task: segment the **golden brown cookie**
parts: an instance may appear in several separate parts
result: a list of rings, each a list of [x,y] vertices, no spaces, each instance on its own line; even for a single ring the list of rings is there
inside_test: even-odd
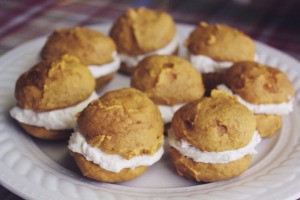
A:
[[[75,161],[77,165],[80,169],[83,175],[83,176],[88,177],[95,180],[105,182],[114,183],[128,181],[136,178],[142,175],[148,168],[147,166],[140,166],[133,169],[129,168],[124,169],[119,172],[112,172],[104,169],[100,167],[92,162],[86,160],[84,156],[78,153],[71,152],[71,154]]]
[[[88,144],[99,149],[107,154],[118,155],[128,160],[137,156],[148,155],[153,155],[162,147],[163,141],[163,123],[159,111],[155,105],[144,93],[132,88],[126,88],[109,92],[105,94],[99,99],[92,102],[80,113],[77,120],[78,130],[86,140]],[[148,168],[145,166],[137,167],[133,169],[125,168],[119,172],[108,171],[88,160],[80,154],[72,154],[83,174],[93,179],[106,182],[118,182],[130,180],[139,176]]]
[[[116,20],[110,32],[110,35],[116,43],[122,64],[119,70],[129,76],[138,63],[138,62],[148,56],[157,54],[162,55],[167,55],[176,54],[178,49],[178,38],[176,35],[176,29],[175,24],[171,16],[164,12],[157,11],[142,7],[135,9],[129,9],[121,16]]]
[[[34,126],[27,124],[26,124],[19,122],[19,124],[26,132],[35,137],[41,139],[51,140],[66,139],[73,131],[72,129],[62,130],[56,130],[46,129],[42,127]]]
[[[101,78],[97,78],[95,79],[96,81],[96,90],[99,90],[100,89],[107,84],[113,79],[117,72],[114,72],[107,75],[99,77]]]
[[[171,129],[177,141],[183,140],[187,142],[193,147],[203,152],[221,152],[239,149],[244,147],[249,144],[252,139],[256,126],[255,116],[244,106],[239,103],[238,102],[235,97],[225,92],[214,90],[213,89],[211,98],[206,97],[192,102],[179,109],[175,114],[172,120]],[[237,160],[231,161],[224,163],[216,163],[196,162],[192,159],[183,155],[171,145],[170,153],[177,172],[181,175],[189,179],[194,179],[198,181],[202,181],[209,182],[221,180],[236,176],[246,170],[249,166],[251,159],[251,155],[246,155]]]
[[[163,137],[162,133],[163,129],[163,125],[161,120],[159,111],[155,105],[146,95],[139,91],[131,88],[123,89],[109,92],[104,95],[98,100],[93,102],[79,114],[77,123],[78,125],[78,129],[93,146],[101,148],[102,151],[112,154],[118,154],[128,159],[134,156],[138,156],[142,154],[152,154],[158,150],[161,146],[163,141]]]
[[[171,147],[170,149],[170,153],[172,161],[173,162],[177,172],[180,176],[184,176],[186,178],[190,180],[195,180],[199,182],[201,181],[206,182],[212,182],[219,181],[234,177],[239,175],[245,171],[249,168],[252,157],[251,155],[247,155],[241,159],[224,164],[215,164],[198,162],[198,163],[187,157],[181,155],[175,148]]]
[[[224,82],[233,92],[233,93],[238,95],[244,100],[249,103],[258,105],[263,104],[275,104],[288,103],[295,95],[295,91],[291,83],[286,75],[278,69],[260,64],[255,62],[247,61],[242,62],[237,62],[230,68],[225,72],[224,78]],[[253,113],[260,115],[256,115],[257,123],[257,129],[262,137],[269,137],[273,135],[281,126],[282,118],[280,114],[276,115],[266,115],[269,113]]]
[[[287,76],[277,68],[266,66],[255,62],[247,61],[242,62],[237,62],[230,68],[225,72],[224,78],[224,82],[234,93],[239,95],[245,100],[250,103],[255,104],[273,104],[286,102],[290,101],[291,98],[295,96],[295,92],[293,87]]]
[[[53,60],[44,60],[40,62],[19,77],[16,83],[15,94],[18,106],[23,109],[27,109],[39,113],[61,109],[73,106],[89,98],[95,89],[95,81],[90,72],[85,65],[81,64],[75,56],[65,55],[59,59]],[[46,139],[55,139],[67,137],[71,130],[51,130],[20,122],[20,125],[30,134],[36,137]]]
[[[203,76],[203,80],[206,90],[206,95],[209,95],[210,91],[215,88],[219,84],[221,83],[221,78],[224,74],[219,74],[232,65],[231,61],[232,62],[247,60],[254,61],[255,53],[255,46],[253,41],[248,36],[241,32],[236,29],[226,25],[220,24],[208,24],[204,22],[200,22],[199,24],[189,36],[187,40],[185,41],[192,64],[201,71]],[[212,61],[202,60],[205,59],[196,56],[204,56],[209,57],[206,59],[211,59],[214,64],[210,62]],[[224,62],[226,63],[224,66]]]
[[[115,21],[109,35],[114,39],[118,49],[118,52],[130,55],[136,55],[145,54],[154,51],[163,47],[171,41],[175,35],[176,31],[175,24],[171,16],[164,12],[156,11],[146,8],[141,7],[136,9],[129,9],[121,16]]]
[[[142,91],[147,94],[149,98],[157,104],[167,105],[171,106],[192,101],[198,99],[202,97],[204,93],[204,89],[201,75],[196,69],[192,67],[190,63],[186,60],[177,56],[169,55],[155,55],[146,58],[142,60],[134,71],[131,77],[131,86]]]
[[[123,62],[121,62],[120,68],[120,72],[121,72],[126,75],[131,75],[140,61],[138,61],[136,65],[132,66],[128,66],[127,63]],[[143,56],[144,58],[143,59],[147,57],[147,56],[156,55],[167,55],[169,54],[155,54],[155,53],[150,55],[144,56]],[[177,55],[178,51],[178,47],[175,51],[176,52],[171,53],[170,55]]]
[[[257,124],[257,129],[262,138],[273,136],[280,128],[282,124],[282,116],[280,115],[275,115],[259,114],[255,114],[255,116]]]
[[[247,60],[253,60],[255,53],[255,46],[252,40],[248,36],[236,29],[226,25],[220,24],[208,24],[204,22],[200,22],[196,28],[189,36],[185,43],[187,47],[190,54],[199,55],[204,55],[211,58],[216,61],[229,61],[233,62]]]
[[[185,139],[195,147],[203,151],[212,151],[216,152],[237,149],[242,147],[249,143],[252,137],[253,132],[256,130],[256,123],[254,115],[246,107],[239,103],[237,101],[234,97],[224,92],[213,90],[212,96],[203,98],[192,102],[186,105],[177,111],[173,117],[171,127],[175,135],[179,139]]]
[[[100,65],[108,63],[113,61],[112,53],[116,50],[116,46],[112,39],[108,37],[97,31],[84,27],[74,27],[74,28],[55,30],[48,38],[41,52],[42,59],[47,59],[58,58],[65,54],[71,54],[77,57],[83,64],[88,65]]]
[[[72,106],[88,98],[95,89],[95,82],[91,74],[85,65],[81,64],[75,56],[65,55],[61,58],[56,60],[44,60],[40,62],[33,67],[31,69],[20,76],[16,83],[15,96],[20,107],[40,112],[64,108]]]
[[[116,47],[114,42],[110,37],[106,36],[99,32],[85,27],[74,27],[74,28],[55,30],[49,37],[41,52],[42,59],[53,59],[58,58],[65,54],[70,54],[75,56],[84,64],[88,66],[96,66],[100,68],[107,64],[114,62],[116,58],[112,54],[117,52]],[[119,63],[117,69],[112,70],[112,72],[98,77],[95,76],[93,70],[92,73],[95,78],[97,83],[96,88],[97,90],[109,82],[113,77],[119,66]]]

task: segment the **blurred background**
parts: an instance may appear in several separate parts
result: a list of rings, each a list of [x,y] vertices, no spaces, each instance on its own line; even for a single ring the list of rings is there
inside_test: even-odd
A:
[[[142,6],[169,12],[177,23],[183,23],[192,25],[196,25],[200,21],[205,21],[213,23],[224,23],[239,29],[249,35],[254,39],[278,49],[300,60],[300,0],[194,0],[0,0],[0,56],[11,49],[31,39],[51,33],[54,29],[82,25],[89,25],[110,22],[114,20],[126,10],[131,7],[138,7]],[[0,200],[22,199],[0,186]]]
[[[136,7],[143,6],[166,11],[172,15],[177,23],[183,23],[195,25],[202,20],[214,23],[224,23],[237,28],[249,35],[256,40],[260,41],[283,51],[300,60],[300,1],[298,0],[225,0],[21,0],[0,0],[0,55],[12,48],[28,40],[50,33],[57,28],[96,24],[106,22],[110,22],[115,19],[130,7]]]

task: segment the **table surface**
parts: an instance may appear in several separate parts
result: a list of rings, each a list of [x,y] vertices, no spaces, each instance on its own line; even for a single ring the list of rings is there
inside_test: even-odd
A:
[[[266,0],[262,1],[244,0],[184,0],[59,0],[0,0],[0,55],[21,44],[32,39],[51,33],[53,30],[66,27],[81,26],[110,22],[114,20],[126,10],[131,7],[138,7],[142,6],[166,11],[170,13],[176,22],[196,25],[201,21],[206,21],[212,23],[224,23],[237,28],[250,36],[254,39],[262,42],[280,50],[300,60],[300,0]],[[22,199],[4,188],[0,186],[0,199],[5,200]]]

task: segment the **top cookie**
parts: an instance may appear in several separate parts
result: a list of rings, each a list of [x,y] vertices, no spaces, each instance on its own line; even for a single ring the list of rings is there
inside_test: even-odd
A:
[[[159,49],[165,46],[172,40],[175,35],[176,31],[175,24],[171,16],[164,12],[155,11],[147,8],[140,8],[136,9],[130,9],[126,11],[123,15],[116,20],[110,32],[110,36],[113,38],[116,43],[119,53],[122,53],[130,55],[138,55],[148,53]]]
[[[195,147],[202,151],[215,152],[238,149],[247,145],[251,140],[256,127],[256,121],[252,112],[238,102],[235,97],[225,92],[213,90],[210,98],[204,98],[192,102],[184,106],[177,111],[173,117],[171,126],[176,138],[185,140]]]
[[[145,154],[153,155],[160,148],[163,143],[163,123],[158,109],[154,103],[143,93],[133,88],[125,88],[119,90],[108,92],[99,99],[94,101],[80,113],[77,122],[78,128],[81,133],[92,146],[100,148],[103,151],[110,154],[117,154],[127,159],[137,156]]]
[[[74,28],[57,30],[52,33],[49,37],[45,45],[42,50],[41,55],[43,59],[56,58],[61,57],[62,55],[67,53],[75,56],[79,58],[80,62],[86,65],[100,65],[114,61],[113,60],[112,53],[117,50],[113,40],[110,38],[97,31],[83,27],[76,27]]]
[[[137,67],[134,71],[132,75],[131,82],[131,86],[140,90],[146,93],[156,104],[169,105],[173,105],[192,101],[198,99],[202,97],[204,93],[204,88],[201,75],[188,61],[177,56],[167,55],[155,55],[146,58],[139,63]]]
[[[21,108],[30,109],[40,112],[64,108],[67,107],[72,106],[88,98],[95,89],[95,80],[86,66],[80,63],[76,57],[68,55],[64,55],[62,58],[55,60],[44,60],[40,62],[19,77],[16,83],[15,94],[18,104]]]
[[[252,40],[248,36],[234,28],[225,25],[219,24],[215,24],[213,25],[202,22],[196,28],[189,36],[185,43],[190,53],[196,55],[204,55],[213,59],[217,61],[230,61],[234,62],[237,61],[250,60],[254,60],[255,52],[255,46]]]
[[[224,79],[225,84],[235,93],[242,97],[245,100],[250,103],[257,104],[267,104],[288,102],[295,96],[295,92],[293,87],[287,76],[282,72],[279,69],[267,66],[255,62],[247,61],[242,62],[237,62],[230,68],[225,72]]]

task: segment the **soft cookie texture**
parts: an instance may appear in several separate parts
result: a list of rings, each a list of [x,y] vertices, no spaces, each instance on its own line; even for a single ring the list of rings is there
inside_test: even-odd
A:
[[[206,56],[218,62],[234,62],[248,60],[253,61],[255,56],[255,47],[254,43],[251,38],[246,35],[240,31],[236,29],[226,25],[220,24],[209,24],[204,22],[200,22],[198,26],[194,29],[185,42],[185,44],[187,47],[189,54]],[[207,94],[214,88],[221,83],[222,72],[210,72],[208,73],[203,73],[203,79]]]
[[[42,50],[41,55],[43,59],[56,58],[60,57],[64,54],[68,53],[78,57],[81,62],[86,65],[100,65],[114,61],[113,60],[112,53],[116,50],[116,46],[111,38],[108,37],[97,31],[88,28],[82,27],[74,27],[74,28],[55,30],[49,37],[47,41]]]
[[[224,92],[219,91],[212,94],[212,97],[208,98],[204,98],[192,102],[186,105],[177,111],[173,117],[171,126],[177,139],[184,139],[192,145],[202,151],[211,151],[216,152],[237,149],[247,145],[250,141],[255,130],[256,122],[253,114],[244,106],[237,102],[237,100],[233,97]]]
[[[204,93],[204,86],[203,86],[201,74],[194,68],[191,65],[188,61],[177,56],[169,55],[155,55],[146,58],[139,63],[137,67],[134,71],[131,78],[131,86],[140,90],[147,94],[149,98],[153,100],[157,104],[168,105],[170,106],[183,103],[189,102],[198,99],[202,97]]]
[[[175,24],[171,16],[165,12],[156,11],[151,9],[141,7],[136,9],[129,9],[121,16],[115,21],[109,35],[114,39],[119,53],[128,56],[143,56],[147,54],[152,53],[164,47],[170,43],[174,38],[176,33],[176,29]],[[122,62],[120,70],[127,74],[131,74],[133,70],[134,66],[128,66],[127,62]],[[170,52],[169,54],[177,53],[175,49],[174,52]]]
[[[138,55],[148,53],[154,51],[163,47],[169,43],[173,38],[176,32],[175,24],[171,16],[164,12],[155,11],[147,8],[140,8],[136,9],[129,9],[121,16],[116,20],[110,32],[110,36],[113,38],[116,43],[119,52],[131,55]]]
[[[163,124],[159,111],[155,105],[146,95],[139,91],[131,88],[124,89],[108,92],[99,99],[94,101],[79,114],[77,122],[78,130],[86,139],[89,144],[100,149],[107,154],[119,155],[126,159],[130,159],[137,156],[144,155],[154,155],[161,147],[163,143]],[[130,180],[139,176],[148,168],[146,166],[142,166],[132,169],[126,168],[118,172],[111,172],[104,169],[90,161],[86,160],[83,156],[77,153],[71,153],[82,172],[86,176],[100,181],[109,182],[118,182]]]
[[[295,96],[295,92],[293,87],[291,83],[287,77],[283,72],[276,68],[249,61],[235,63],[232,67],[227,70],[224,79],[225,84],[235,93],[242,97],[245,100],[250,103],[257,104],[261,104],[278,103],[289,102],[290,98]]]
[[[230,68],[225,72],[224,79],[224,83],[236,94],[246,101],[253,104],[273,104],[286,103],[290,101],[295,95],[294,89],[291,83],[286,75],[278,69],[260,64],[255,62],[247,61],[242,62],[237,62]],[[262,137],[268,137],[273,135],[281,126],[282,120],[280,115],[262,115],[256,115],[257,123],[257,128]]]
[[[204,98],[192,102],[186,105],[177,111],[173,117],[171,127],[175,137],[179,140],[183,139],[188,142],[194,147],[202,151],[213,152],[219,152],[238,149],[247,145],[251,140],[256,127],[256,123],[254,115],[244,106],[238,103],[234,97],[224,92],[217,91],[213,91],[211,98]],[[171,147],[170,152],[172,160],[179,175],[183,176],[189,179],[194,179],[197,181],[202,181],[209,182],[223,180],[239,175],[248,168],[251,160],[252,155],[247,155],[238,160],[223,164],[206,163],[196,162],[189,158],[182,155],[173,147]]]
[[[199,182],[201,181],[206,182],[213,182],[222,180],[240,175],[242,173],[249,168],[250,163],[252,159],[252,155],[248,155],[238,160],[234,161],[225,164],[221,164],[201,163],[202,162],[196,163],[191,159],[181,155],[175,148],[171,147],[170,150],[170,154],[172,158],[173,162],[176,167],[177,173],[181,176],[183,176],[190,180],[195,180]]]
[[[73,131],[71,130],[49,130],[42,127],[35,126],[27,124],[26,124],[19,122],[19,125],[28,133],[33,136],[37,138],[49,140],[51,140],[66,139],[70,134]]]
[[[84,64],[88,66],[92,65],[101,67],[103,65],[113,62],[113,52],[116,52],[116,46],[114,42],[110,37],[106,36],[99,32],[85,27],[74,27],[74,28],[55,30],[49,37],[41,52],[41,57],[45,59],[49,59],[58,58],[67,53],[75,56]],[[116,72],[112,72],[112,73],[96,78],[96,89],[99,89],[110,81],[114,76]]]
[[[196,29],[193,31],[185,42],[189,52],[195,55],[204,55],[213,59],[217,61],[231,61],[233,62],[247,60],[253,60],[255,53],[255,47],[253,41],[248,36],[236,29],[226,25],[220,24],[208,24],[204,22],[200,22]]]
[[[61,58],[56,60],[44,60],[40,62],[19,77],[16,83],[15,92],[15,98],[16,96],[18,106],[24,109],[29,109],[38,112],[50,111],[69,107],[77,104],[89,98],[95,88],[95,81],[90,72],[85,65],[81,64],[75,56],[65,55]],[[67,136],[66,134],[60,134],[66,132],[66,130],[48,130],[42,127],[31,126],[31,125],[20,123],[21,126],[30,134],[43,139],[57,139],[61,137],[63,138]],[[66,133],[70,133],[69,129]]]
[[[92,162],[86,160],[84,156],[78,153],[71,152],[71,154],[75,160],[76,163],[80,169],[83,175],[92,179],[104,182],[114,183],[119,182],[123,182],[131,180],[140,176],[149,168],[146,166],[140,166],[133,169],[129,168],[124,169],[119,172],[111,172],[101,168],[99,165],[95,164]]]
[[[261,137],[269,137],[273,135],[278,130],[279,130],[282,125],[282,116],[280,115],[275,115],[259,114],[255,114],[255,116],[257,123],[257,129],[259,132]]]
[[[35,111],[40,112],[64,108],[67,107],[72,106],[88,98],[95,89],[95,82],[91,74],[84,65],[80,63],[76,57],[68,55],[64,55],[61,59],[54,60],[44,60],[40,62],[28,71],[20,76],[16,83],[15,94],[16,99],[19,106],[26,109],[31,109]]]

